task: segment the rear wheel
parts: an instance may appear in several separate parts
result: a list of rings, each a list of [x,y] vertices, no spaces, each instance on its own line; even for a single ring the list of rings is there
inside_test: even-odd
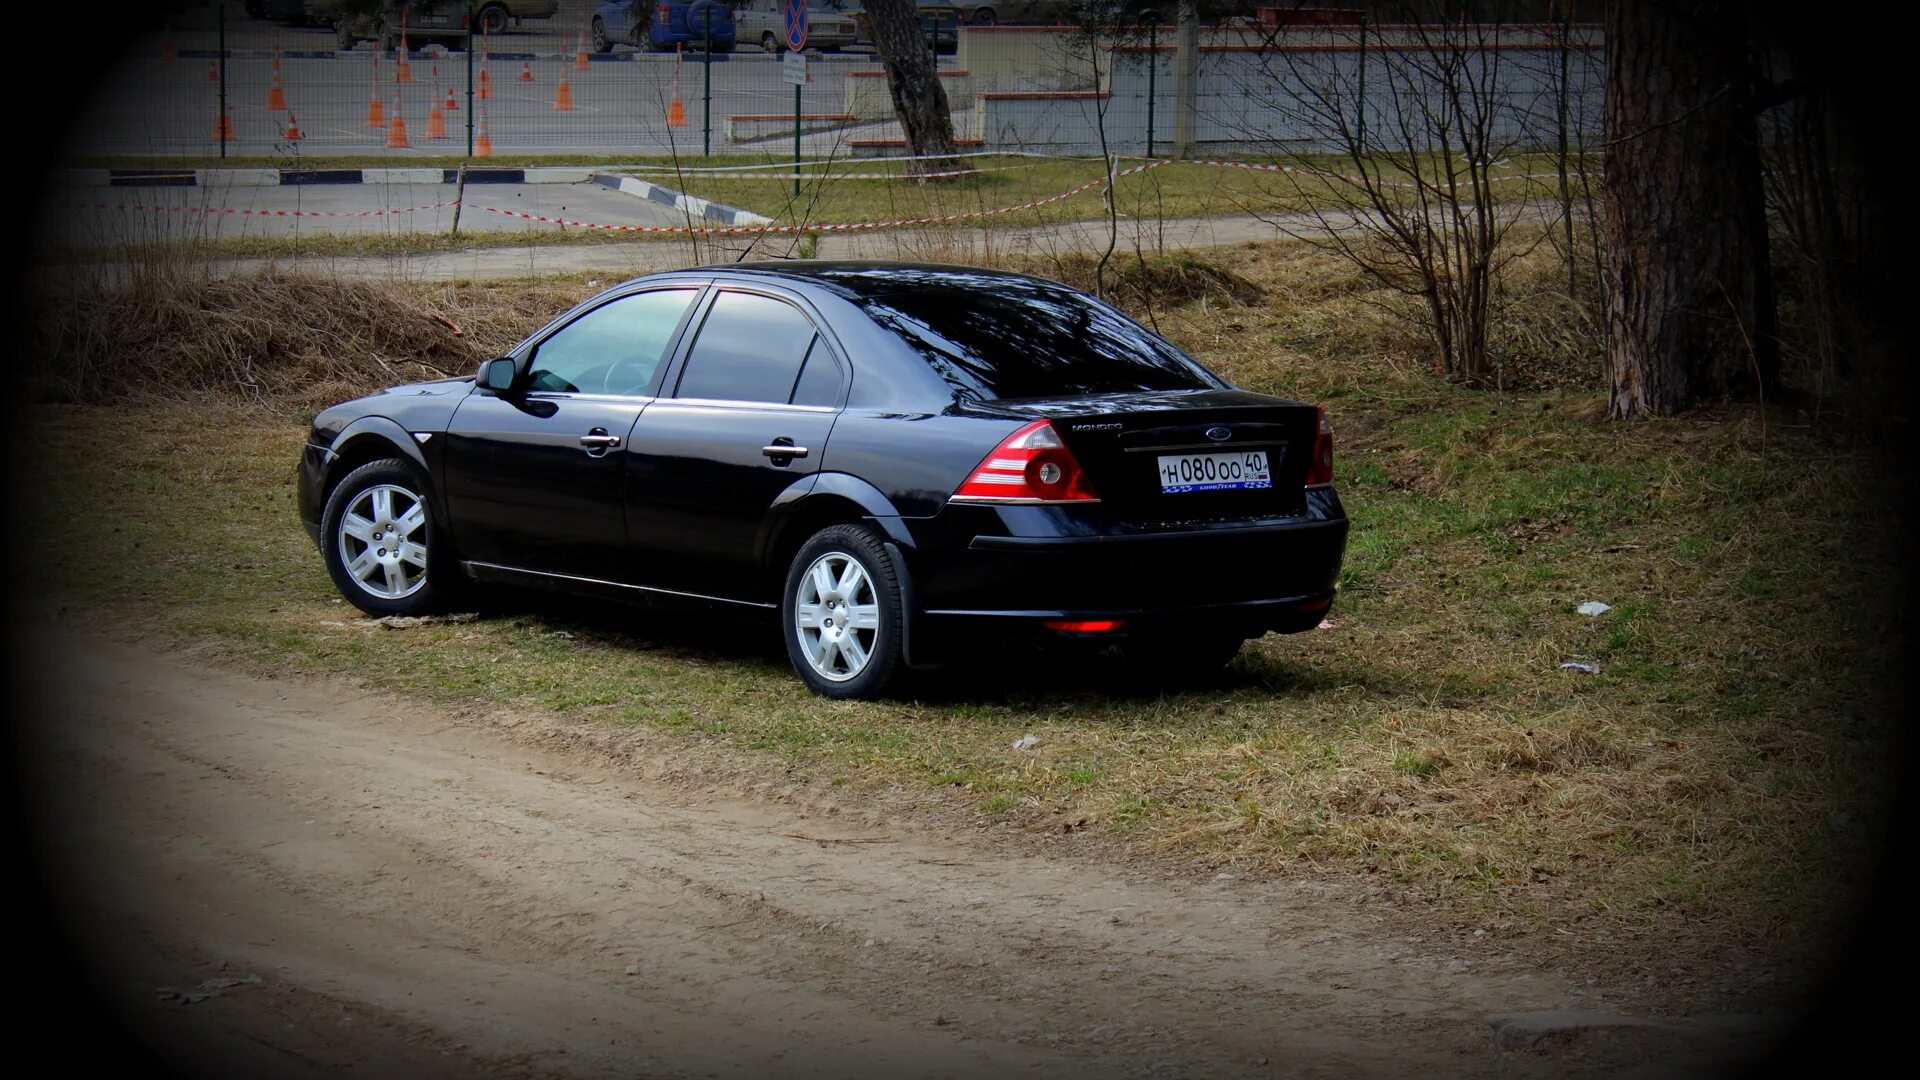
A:
[[[596,16],[592,21],[591,28],[591,41],[594,52],[604,54],[612,51],[612,45],[606,34],[605,26],[601,18]]]
[[[769,53],[778,53],[783,47],[773,33],[769,31],[763,33],[760,43],[763,50]]]
[[[783,593],[782,624],[787,652],[797,673],[812,691],[830,698],[871,698],[881,695],[902,668],[902,626],[901,593],[893,563],[877,537],[867,528],[855,525],[838,525],[819,531],[802,546],[791,563]]]

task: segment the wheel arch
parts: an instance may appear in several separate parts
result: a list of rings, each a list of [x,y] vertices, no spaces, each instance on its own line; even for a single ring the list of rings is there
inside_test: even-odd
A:
[[[417,443],[405,429],[390,419],[378,416],[361,418],[348,425],[334,440],[328,452],[318,504],[323,509],[339,482],[357,467],[388,457],[399,457],[409,460],[427,474],[431,487],[431,470]]]
[[[911,535],[903,524],[897,510],[882,492],[864,480],[845,473],[816,473],[810,485],[796,485],[776,501],[759,544],[763,595],[778,596],[791,560],[805,541],[822,529],[839,524],[872,524],[885,540],[904,550],[913,548]]]

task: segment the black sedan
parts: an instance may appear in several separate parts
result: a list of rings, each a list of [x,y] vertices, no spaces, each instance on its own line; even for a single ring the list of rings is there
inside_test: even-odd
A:
[[[575,307],[469,378],[401,386],[329,408],[315,417],[299,474],[299,511],[343,597],[370,614],[415,614],[444,606],[478,582],[540,585],[676,608],[710,608],[778,622],[794,668],[813,690],[831,697],[875,696],[903,669],[992,654],[1024,637],[1114,645],[1145,670],[1175,677],[1221,667],[1249,637],[1316,627],[1333,599],[1349,525],[1331,483],[1331,433],[1318,407],[1236,389],[1116,309],[1056,282],[982,269],[877,263],[779,262],[692,269],[629,280]]]

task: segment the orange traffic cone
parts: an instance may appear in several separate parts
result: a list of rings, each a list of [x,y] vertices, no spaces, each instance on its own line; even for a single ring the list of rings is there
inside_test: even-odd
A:
[[[405,121],[400,109],[397,95],[392,110],[386,145],[387,149],[401,149],[410,148]]]
[[[563,70],[556,88],[556,93],[552,108],[557,111],[571,111],[574,107],[570,86],[565,71]]]
[[[412,82],[409,63],[410,52],[407,40],[403,33],[396,53],[397,71],[395,79],[396,83],[404,84]]]
[[[487,121],[486,107],[482,104],[479,108],[473,154],[478,158],[486,158],[492,156],[492,146]]]
[[[490,78],[488,72],[483,69],[479,72],[478,78],[477,99],[484,102],[491,98]]]
[[[683,102],[676,90],[669,104],[667,114],[667,127],[684,127],[688,123]]]
[[[379,55],[376,51],[373,58],[372,81],[372,91],[366,119],[366,126],[377,130],[386,127],[386,120],[380,90],[379,67]]]
[[[163,65],[170,67],[175,64],[177,57],[177,50],[169,28],[161,43],[161,61]]]
[[[454,88],[450,85],[448,89],[444,109],[449,112],[458,110]]]
[[[289,109],[288,123],[282,138],[287,142],[292,143],[300,141],[303,137],[303,133],[299,129],[294,115]]]
[[[530,61],[523,60],[523,69],[518,80],[525,82],[531,82],[535,81],[532,73],[530,69]]]
[[[217,61],[209,61],[207,76],[207,81],[214,82],[218,82],[220,78]]]
[[[217,114],[214,132],[212,137],[214,141],[234,141],[236,137],[233,124],[232,105],[228,104],[224,110]]]
[[[280,76],[277,69],[272,76],[267,102],[267,109],[271,111],[286,111],[288,108]]]
[[[430,140],[447,138],[443,111],[430,105],[428,109],[428,117],[424,137]]]
[[[582,72],[588,71],[590,64],[586,42],[586,37],[584,31],[579,34],[574,66],[576,70]]]

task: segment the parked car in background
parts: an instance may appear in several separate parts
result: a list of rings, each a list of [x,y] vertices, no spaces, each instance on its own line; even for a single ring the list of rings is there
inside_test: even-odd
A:
[[[916,0],[928,46],[938,54],[953,54],[957,49],[959,28],[963,21],[961,9],[951,0]],[[871,30],[866,14],[863,10],[857,13],[858,31],[855,44],[866,46],[873,45]]]
[[[471,376],[397,387],[323,410],[312,421],[296,479],[298,511],[342,597],[369,614],[414,616],[448,604],[480,582],[533,586],[633,601],[670,613],[647,625],[670,633],[676,611],[712,611],[756,620],[779,633],[795,671],[812,690],[831,698],[879,696],[905,667],[971,660],[990,681],[996,663],[1034,643],[1119,650],[1134,670],[1176,681],[1221,668],[1249,637],[1314,630],[1334,600],[1349,524],[1332,482],[1332,433],[1317,406],[1236,388],[1112,306],[1056,282],[979,268],[885,263],[784,261],[707,267],[640,277],[586,300]]]
[[[387,0],[378,4],[350,0],[307,0],[310,21],[330,23],[341,36],[341,48],[350,49],[357,40],[382,40],[391,28],[390,36],[397,41],[399,27],[404,23],[408,38],[426,40],[466,38],[469,0]],[[526,20],[552,17],[559,11],[559,0],[486,0],[471,7],[474,27],[484,34],[500,34]]]
[[[607,53],[617,44],[659,51],[672,51],[677,47],[700,49],[710,40],[715,53],[731,52],[735,46],[736,32],[732,9],[723,0],[673,0],[669,2],[647,2],[643,0],[605,0],[595,10],[590,27],[592,46],[596,52]]]
[[[807,48],[831,51],[856,43],[859,26],[856,16],[860,11],[857,0],[808,0],[808,23]],[[785,0],[738,0],[733,9],[737,40],[759,46],[769,52],[785,52]]]
[[[252,18],[284,22],[296,25],[304,25],[310,21],[314,5],[312,0],[246,0],[243,7],[246,14]]]

